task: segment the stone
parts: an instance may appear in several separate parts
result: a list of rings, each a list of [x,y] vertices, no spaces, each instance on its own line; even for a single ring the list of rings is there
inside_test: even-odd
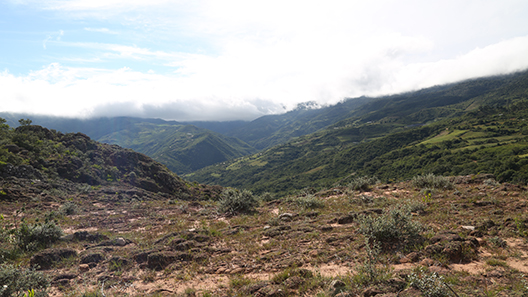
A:
[[[104,255],[100,253],[90,253],[81,257],[80,263],[83,264],[99,263],[105,259]]]
[[[79,272],[86,272],[90,270],[90,268],[88,264],[80,264],[79,267]]]
[[[284,213],[280,215],[279,214],[279,219],[286,222],[292,221],[293,217],[293,214],[289,213]]]
[[[47,269],[51,268],[54,264],[58,263],[64,259],[71,257],[76,257],[77,253],[74,249],[68,248],[51,248],[42,251],[34,255],[30,260],[30,264],[33,266],[39,266],[39,269]]]
[[[127,242],[124,238],[120,237],[116,239],[115,240],[115,245],[118,246],[124,246],[128,243]]]

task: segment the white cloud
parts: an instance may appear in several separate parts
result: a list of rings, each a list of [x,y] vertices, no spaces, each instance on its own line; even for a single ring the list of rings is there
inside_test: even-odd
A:
[[[118,32],[112,31],[107,28],[95,28],[85,27],[84,29],[85,31],[94,32],[109,34],[118,34]]]
[[[491,1],[415,1],[411,0],[335,1],[314,1],[180,0],[21,0],[27,5],[52,12],[62,19],[86,22],[84,31],[114,34],[107,27],[117,24],[123,28],[111,43],[71,39],[61,41],[62,31],[45,39],[42,47],[52,43],[70,53],[25,76],[15,76],[6,71],[0,77],[0,84],[13,99],[2,109],[66,115],[157,115],[176,120],[242,118],[246,119],[295,107],[299,102],[316,101],[322,104],[338,102],[345,97],[387,94],[421,88],[479,76],[507,73],[528,68],[528,2],[519,0]],[[102,63],[95,68],[77,68],[68,63],[77,61]],[[103,62],[118,61],[120,66],[103,70]],[[144,73],[133,67],[140,62]]]

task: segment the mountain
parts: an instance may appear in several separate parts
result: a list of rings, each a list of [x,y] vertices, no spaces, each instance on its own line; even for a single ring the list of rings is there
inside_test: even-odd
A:
[[[348,118],[351,112],[363,104],[369,101],[369,98],[362,97],[362,98],[349,99],[332,106],[319,107],[313,102],[300,103],[297,108],[284,114],[263,116],[240,127],[227,132],[226,135],[238,138],[246,142],[259,150],[261,150],[284,143],[293,138],[309,134],[324,128],[341,120]]]
[[[16,200],[21,193],[20,189],[10,189],[10,178],[13,182],[19,179],[33,180],[38,184],[47,184],[51,181],[71,185],[114,186],[132,189],[136,188],[155,193],[163,193],[190,198],[198,192],[209,193],[210,190],[197,189],[169,170],[165,166],[142,154],[113,145],[96,142],[84,134],[78,133],[71,133],[65,134],[39,126],[25,124],[13,129],[8,126],[3,119],[0,120],[0,177],[6,181],[0,199]]]
[[[239,139],[227,137],[217,133],[190,125],[179,125],[157,124],[146,122],[138,123],[129,128],[108,134],[98,139],[100,142],[116,144],[145,154],[164,164],[171,170],[179,174],[191,172],[212,164],[222,162],[249,154],[256,151],[254,149]]]
[[[323,187],[350,182],[355,177],[363,175],[376,176],[386,181],[407,179],[418,174],[429,173],[452,175],[479,173],[493,173],[502,181],[528,182],[528,152],[526,120],[528,116],[528,71],[511,75],[484,78],[397,95],[375,98],[351,112],[354,116],[315,133],[297,138],[259,153],[202,169],[184,176],[185,178],[205,183],[249,189],[258,192],[265,191],[287,193],[307,187]]]
[[[255,152],[256,150],[240,140],[194,126],[173,121],[166,121],[159,119],[146,119],[126,117],[83,119],[71,119],[67,118],[18,114],[0,113],[0,117],[4,117],[10,126],[19,126],[18,120],[22,118],[29,118],[35,124],[66,133],[71,132],[81,132],[101,142],[119,145],[145,154],[166,165],[169,169],[178,174],[188,173],[209,165],[225,161]]]

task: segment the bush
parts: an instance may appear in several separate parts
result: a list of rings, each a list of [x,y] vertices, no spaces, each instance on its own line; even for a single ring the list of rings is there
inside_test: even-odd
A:
[[[440,297],[451,296],[448,288],[444,281],[443,277],[438,275],[436,272],[432,273],[428,273],[425,268],[420,268],[415,272],[411,273],[408,277],[409,283],[410,281],[410,286],[414,287],[422,292],[424,296],[436,297]]]
[[[303,197],[298,197],[298,198],[294,200],[296,204],[305,209],[307,209],[324,208],[325,204],[324,201],[317,197],[312,195],[308,195]]]
[[[421,175],[415,176],[412,180],[412,185],[417,188],[424,189],[422,188],[443,189],[454,189],[454,184],[448,177],[440,176],[436,176],[430,173],[426,175]]]
[[[268,202],[273,201],[278,199],[277,197],[268,192],[264,192],[266,193],[261,194],[259,198],[260,200],[264,202]]]
[[[358,231],[367,237],[371,242],[376,241],[384,244],[386,248],[395,243],[401,244],[401,243],[414,241],[420,238],[420,233],[423,229],[422,225],[418,222],[412,221],[412,216],[409,207],[402,205],[402,206],[389,209],[388,211],[377,217],[362,215],[358,217],[359,227]]]
[[[378,179],[374,177],[369,177],[363,176],[365,177],[358,177],[353,179],[348,185],[349,188],[353,190],[369,191],[370,190],[370,186],[379,183]]]
[[[241,191],[233,189],[227,189],[222,192],[220,200],[218,202],[218,210],[222,213],[230,214],[232,215],[238,213],[248,213],[253,212],[259,203],[258,201],[250,191],[245,190]]]
[[[64,215],[73,215],[77,213],[78,213],[79,209],[78,205],[76,203],[69,201],[68,201],[60,207],[60,213]]]
[[[47,296],[46,288],[49,286],[50,282],[46,275],[43,274],[32,269],[24,269],[14,265],[4,264],[6,265],[0,265],[0,297],[19,296],[32,289],[35,290],[35,296]]]
[[[42,224],[29,225],[24,222],[20,227],[15,233],[16,243],[19,248],[26,251],[34,250],[47,247],[53,243],[59,240],[63,233],[61,229],[53,221],[49,221]]]
[[[366,256],[364,262],[354,267],[356,272],[353,276],[352,280],[355,284],[363,286],[367,286],[376,284],[389,279],[392,275],[390,268],[387,266],[379,266],[377,265],[380,260],[381,246],[375,241],[371,241],[367,238],[365,244]]]

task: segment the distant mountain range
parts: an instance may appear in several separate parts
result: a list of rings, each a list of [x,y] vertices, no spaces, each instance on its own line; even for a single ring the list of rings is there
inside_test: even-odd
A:
[[[525,105],[528,100],[528,71],[508,75],[480,78],[396,95],[373,98],[364,97],[347,99],[335,105],[320,107],[307,103],[285,114],[264,116],[250,122],[241,121],[223,122],[182,122],[124,117],[81,120],[18,114],[0,113],[10,126],[17,126],[19,118],[29,118],[36,124],[64,132],[81,132],[98,141],[133,149],[152,157],[185,178],[199,182],[250,189],[256,191],[288,192],[306,187],[328,186],[346,182],[358,175],[373,175],[387,179],[404,179],[420,173],[430,172],[449,175],[485,172],[497,174],[505,181],[528,181],[523,165],[526,159],[525,136]],[[489,156],[507,163],[515,164],[507,168],[490,160]],[[517,158],[510,162],[508,157]]]

